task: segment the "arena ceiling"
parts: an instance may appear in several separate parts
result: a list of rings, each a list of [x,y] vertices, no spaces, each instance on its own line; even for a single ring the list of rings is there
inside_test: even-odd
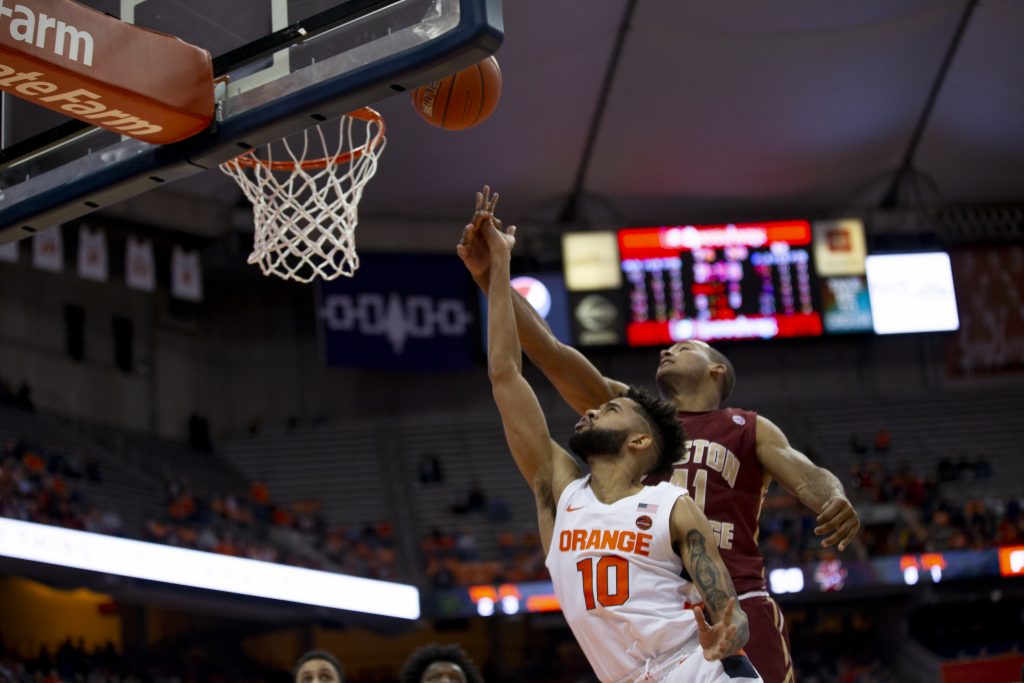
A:
[[[404,222],[461,223],[469,213],[473,192],[486,181],[503,192],[503,214],[557,233],[569,226],[634,225],[823,214],[878,207],[888,200],[921,121],[920,136],[898,194],[900,205],[1024,201],[1024,2],[1017,0],[878,0],[829,4],[814,0],[683,2],[674,0],[504,0],[505,42],[497,56],[503,70],[504,92],[496,114],[476,129],[457,133],[432,128],[415,114],[405,94],[376,104],[388,121],[389,140],[378,175],[371,183],[360,206],[363,224]],[[194,219],[240,205],[241,195],[228,179],[213,171],[165,189],[165,200],[196,202],[190,220],[176,227],[214,236],[231,228],[222,219]],[[159,207],[161,198],[146,195],[113,212],[145,215],[141,202]],[[937,82],[933,109],[922,117]],[[611,67],[621,32],[621,54]],[[966,21],[957,46],[958,27]]]

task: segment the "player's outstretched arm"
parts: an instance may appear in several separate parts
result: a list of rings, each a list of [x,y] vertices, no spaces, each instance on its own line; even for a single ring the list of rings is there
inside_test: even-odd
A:
[[[623,383],[606,378],[577,350],[560,342],[553,334],[547,324],[522,296],[512,291],[512,302],[519,338],[523,348],[531,360],[544,374],[570,406],[580,414],[626,392],[627,386]],[[499,195],[486,186],[477,195],[476,209],[472,222],[465,227],[457,252],[478,285],[486,295],[490,290],[490,256],[487,242],[481,235],[481,225],[490,218],[500,231],[502,223],[494,215]]]
[[[553,514],[555,504],[565,486],[579,475],[579,469],[563,450],[551,439],[545,418],[535,394],[521,373],[522,354],[512,307],[509,271],[510,252],[514,242],[515,226],[501,232],[489,219],[480,228],[488,244],[491,262],[490,273],[492,294],[488,300],[488,372],[495,401],[502,419],[507,442],[518,467],[542,506]]]
[[[714,661],[735,654],[745,645],[749,637],[748,619],[738,602],[735,588],[727,569],[719,554],[711,528],[704,514],[689,496],[680,496],[672,510],[672,539],[691,578],[700,593],[711,616],[713,625],[708,625],[700,608],[694,609],[701,645],[706,659]]]
[[[808,457],[792,447],[782,430],[765,417],[757,416],[757,450],[758,458],[766,472],[777,480],[802,503],[817,513],[818,526],[813,530],[816,536],[828,536],[821,541],[823,548],[838,544],[839,550],[844,550],[854,538],[860,529],[859,517],[848,498],[840,481],[829,471],[812,463]]]

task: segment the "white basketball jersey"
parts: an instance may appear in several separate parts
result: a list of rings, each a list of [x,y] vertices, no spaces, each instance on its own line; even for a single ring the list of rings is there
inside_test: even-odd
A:
[[[569,625],[600,681],[619,681],[661,655],[698,646],[696,625],[692,612],[684,607],[685,594],[692,584],[681,577],[683,567],[680,557],[672,550],[670,516],[677,498],[688,494],[683,488],[664,482],[607,506],[595,497],[588,476],[569,483],[558,501],[553,535],[546,561],[560,605]]]

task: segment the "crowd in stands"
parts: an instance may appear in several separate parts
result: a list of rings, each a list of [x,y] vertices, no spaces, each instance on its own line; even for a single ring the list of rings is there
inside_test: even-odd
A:
[[[25,383],[20,384],[16,389],[12,389],[6,380],[0,377],[0,406],[10,406],[28,412],[35,412],[35,406],[32,397],[32,390],[29,384]]]
[[[512,582],[550,581],[544,562],[544,556],[539,535],[535,530],[519,533],[512,531],[497,532],[498,557],[481,558],[474,533],[465,528],[446,531],[435,528],[421,539],[420,550],[427,578],[433,587],[442,589],[451,587]]]
[[[21,440],[7,440],[4,445],[0,461],[0,516],[9,518],[113,535],[122,535],[122,519],[116,511],[100,509],[89,503],[78,484],[82,481],[97,483],[102,481],[98,463],[94,459],[84,460],[78,455],[45,450]]]
[[[140,657],[131,657],[118,653],[113,644],[90,649],[80,640],[73,642],[69,638],[53,652],[43,645],[34,657],[24,657],[0,639],[0,683],[226,683],[230,681],[240,683],[282,683],[291,679],[283,672],[277,674],[261,671],[245,658],[233,653],[232,657],[215,657],[196,649],[188,649],[164,656],[152,652]]]
[[[393,529],[389,523],[328,527],[321,514],[319,501],[300,501],[287,506],[272,502],[267,485],[260,481],[252,482],[247,492],[235,492],[207,497],[196,494],[186,482],[178,478],[164,477],[166,513],[162,518],[147,520],[144,531],[145,540],[224,554],[309,568],[331,570],[370,578],[397,579],[397,569]],[[274,530],[290,530],[300,542],[286,543]]]
[[[956,462],[944,458],[937,464],[936,471],[925,476],[905,464],[892,468],[878,461],[856,463],[851,466],[846,487],[853,502],[864,514],[869,508],[877,513],[869,516],[880,521],[865,524],[853,547],[860,557],[922,552],[981,549],[1024,543],[1024,517],[1021,513],[1024,498],[1018,496],[959,499],[946,494],[940,483],[967,478],[986,478],[991,476],[991,468],[984,459],[971,460],[962,457]],[[787,566],[834,556],[834,551],[822,550],[812,530],[817,524],[813,514],[787,496],[769,496],[762,517],[761,548],[770,566]]]
[[[447,507],[452,524],[448,527],[431,529],[420,539],[420,558],[428,581],[435,589],[484,584],[549,580],[539,536],[531,519],[526,522],[528,530],[522,531],[523,520],[513,520],[510,505],[500,497],[488,494],[479,480],[474,479],[466,490]],[[417,476],[425,491],[444,480],[444,468],[437,454],[425,453],[417,461]],[[482,551],[472,527],[482,527],[463,523],[470,518],[482,522],[489,536],[498,542]]]
[[[146,520],[141,529],[126,529],[119,513],[92,505],[81,487],[103,485],[98,461],[79,454],[45,450],[23,440],[7,440],[0,455],[0,516],[107,534],[140,537],[150,541],[229,555],[389,580],[401,579],[398,569],[396,530],[387,522],[332,526],[325,523],[318,501],[275,503],[265,483],[253,481],[247,490],[201,494],[178,476],[164,474],[164,514]],[[960,457],[939,459],[934,471],[923,474],[908,465],[889,466],[884,460],[858,457],[845,477],[847,490],[858,509],[873,511],[847,556],[861,557],[918,552],[958,550],[1024,544],[1024,518],[1021,497],[969,499],[950,498],[945,483],[992,478],[992,466],[985,458]],[[420,539],[420,565],[428,583],[437,588],[491,583],[548,580],[544,557],[532,520],[511,520],[510,506],[475,481],[448,506],[450,523],[433,528]],[[786,566],[836,557],[833,550],[823,550],[812,529],[817,525],[814,515],[787,495],[768,495],[762,516],[761,547],[769,567]],[[417,477],[425,492],[444,480],[444,469],[438,456],[425,453],[417,463]],[[860,454],[883,453],[892,447],[891,435],[883,428],[868,441],[852,435],[852,447]],[[488,543],[482,545],[476,536],[486,529]]]
[[[0,517],[110,535],[133,537],[148,541],[247,558],[389,580],[398,580],[394,530],[389,523],[329,527],[325,524],[316,501],[297,502],[289,506],[274,504],[264,483],[254,481],[247,492],[200,496],[180,479],[164,477],[166,513],[159,518],[148,519],[140,530],[127,529],[119,512],[92,504],[80,484],[102,485],[103,479],[97,459],[40,447],[21,439],[8,439],[0,453]],[[274,530],[290,530],[299,541],[287,544],[274,536]]]

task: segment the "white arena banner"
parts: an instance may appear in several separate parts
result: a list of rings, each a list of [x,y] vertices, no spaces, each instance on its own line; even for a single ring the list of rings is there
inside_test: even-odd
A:
[[[8,519],[0,518],[0,556],[178,585],[405,619],[417,619],[420,615],[419,591],[415,586],[356,577],[121,538]]]

